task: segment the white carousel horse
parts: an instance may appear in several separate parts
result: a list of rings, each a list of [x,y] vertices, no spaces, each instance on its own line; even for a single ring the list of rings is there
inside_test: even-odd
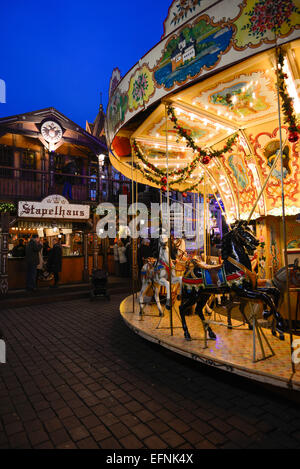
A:
[[[150,286],[153,288],[155,300],[159,311],[159,315],[163,317],[163,313],[159,296],[160,287],[164,287],[166,290],[166,295],[167,299],[165,308],[170,309],[170,300],[171,296],[169,279],[170,267],[171,269],[171,285],[179,284],[179,289],[178,296],[181,296],[182,281],[182,277],[176,275],[175,265],[169,265],[169,255],[168,238],[164,235],[159,237],[158,250],[158,258],[156,263],[153,258],[148,259],[146,263],[141,269],[142,285],[139,298],[140,310],[141,315],[143,312],[144,297],[146,292]]]

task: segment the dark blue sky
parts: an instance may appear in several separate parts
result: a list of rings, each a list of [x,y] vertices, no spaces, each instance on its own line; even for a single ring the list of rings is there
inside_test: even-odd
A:
[[[0,53],[0,78],[6,81],[7,93],[6,104],[0,104],[0,117],[22,113],[53,106],[84,128],[86,120],[93,121],[97,113],[100,100],[100,92],[103,91],[103,103],[106,110],[109,82],[113,68],[119,67],[123,75],[150,49],[159,41],[163,33],[163,23],[167,15],[171,0],[109,0],[53,0],[49,1],[31,0],[3,0],[1,4]]]

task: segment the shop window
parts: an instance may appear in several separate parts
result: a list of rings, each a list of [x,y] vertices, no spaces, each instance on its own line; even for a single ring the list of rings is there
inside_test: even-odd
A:
[[[10,147],[4,145],[0,145],[0,177],[12,178],[13,176],[13,171],[10,169],[2,168],[5,167],[13,167],[14,156],[13,149]]]
[[[89,200],[93,201],[97,201],[97,188],[98,168],[98,164],[94,162],[90,161],[89,166],[89,175],[90,179],[88,180],[89,188]]]
[[[82,158],[78,157],[74,157],[73,159],[75,163],[77,170],[77,174],[79,175],[83,175],[83,163],[84,163]],[[76,178],[75,181],[77,181],[76,184],[81,184],[83,183],[81,179],[80,178]]]
[[[63,169],[65,165],[65,155],[57,154],[55,154],[54,157],[54,163],[55,179],[55,183],[58,184],[63,184],[64,180],[60,173],[63,173]]]
[[[96,201],[97,199],[97,177],[94,173],[92,176],[91,174],[91,178],[89,181],[90,186],[89,189],[89,197],[91,201]]]
[[[54,164],[55,172],[61,172],[65,164],[65,155],[57,154],[55,154],[54,157]]]
[[[31,181],[35,181],[36,179],[36,173],[30,171],[32,170],[36,170],[36,154],[34,151],[28,150],[23,150],[21,154],[21,167],[23,171],[21,171],[21,176],[23,180]]]
[[[101,193],[102,199],[103,201],[107,201],[108,195],[108,186],[107,181],[102,179],[101,188]]]

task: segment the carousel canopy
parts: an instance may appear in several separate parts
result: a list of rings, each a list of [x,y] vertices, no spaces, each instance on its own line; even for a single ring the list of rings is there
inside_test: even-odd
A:
[[[300,110],[299,87],[300,41],[299,36],[300,0],[222,0],[217,2],[209,0],[187,1],[174,0],[170,7],[161,41],[122,78],[118,69],[114,70],[110,85],[110,95],[107,113],[107,136],[111,151],[111,163],[123,174],[140,182],[160,187],[166,184],[166,172],[172,190],[203,192],[206,183],[206,190],[221,196],[229,223],[237,218],[247,219],[273,166],[273,172],[253,213],[253,218],[281,214],[281,163],[277,156],[280,149],[280,134],[277,83],[281,86],[280,108],[286,206],[286,215],[293,215],[300,212],[300,198],[299,143],[290,120],[299,116]],[[293,98],[293,106],[289,105],[289,97]]]

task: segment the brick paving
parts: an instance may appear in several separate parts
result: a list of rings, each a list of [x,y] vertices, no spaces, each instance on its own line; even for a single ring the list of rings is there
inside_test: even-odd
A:
[[[170,353],[138,337],[124,325],[119,315],[119,305],[123,295],[115,295],[110,303],[100,301],[92,303],[85,299],[0,311],[0,326],[7,344],[7,365],[0,365],[0,448],[118,449],[163,448],[181,449],[248,448],[300,448],[300,405],[282,392],[274,392],[270,389],[218,370],[209,368]]]

